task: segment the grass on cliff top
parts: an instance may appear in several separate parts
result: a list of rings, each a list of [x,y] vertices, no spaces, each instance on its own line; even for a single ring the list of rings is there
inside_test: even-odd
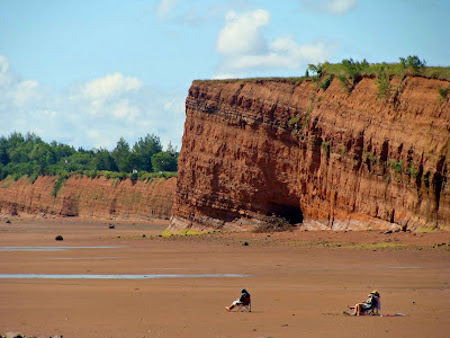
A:
[[[52,175],[41,175],[44,176],[51,176],[58,177],[63,179],[67,179],[71,177],[79,178],[81,177],[85,177],[94,179],[102,177],[108,179],[112,179],[118,181],[129,179],[135,181],[146,181],[149,183],[156,179],[162,178],[167,179],[173,177],[177,177],[177,172],[151,172],[141,171],[137,173],[132,173],[118,172],[102,170],[83,170],[69,171],[61,170]],[[0,181],[17,181],[20,179],[28,179],[31,184],[35,182],[39,175],[32,174],[30,175],[8,175],[5,179]]]
[[[202,79],[194,80],[193,83],[197,83],[197,82],[201,83],[204,82],[219,82],[230,83],[243,81],[248,82],[255,82],[255,83],[267,81],[276,82],[290,82],[299,84],[306,80],[311,80],[311,78],[309,77],[304,76],[300,77],[268,77],[246,78],[241,78],[219,79]]]
[[[376,63],[372,64],[366,64],[368,66],[359,68],[359,73],[361,76],[374,77],[378,77],[383,72],[386,76],[394,76],[399,78],[403,78],[407,76],[417,76],[432,79],[437,79],[450,81],[450,67],[443,67],[425,66],[416,68],[409,66],[405,66],[400,63]],[[348,67],[342,63],[337,64],[323,63],[323,75],[332,75],[336,76],[348,74]]]
[[[450,81],[450,66],[444,67],[430,66],[426,66],[424,61],[415,56],[413,57],[410,56],[399,63],[369,63],[365,60],[360,62],[350,59],[334,64],[326,62],[322,64],[314,65],[310,65],[308,69],[312,74],[299,77],[274,77],[244,78],[213,80],[196,80],[193,82],[225,82],[229,83],[241,81],[252,82],[274,81],[285,82],[300,83],[306,80],[312,80],[318,77],[324,77],[329,75],[337,77],[343,75],[347,76],[356,75],[364,77],[375,77],[379,78],[382,73],[385,76],[394,76],[399,78],[403,78],[407,76],[416,76],[431,79],[436,79]],[[314,69],[320,72],[314,73]]]

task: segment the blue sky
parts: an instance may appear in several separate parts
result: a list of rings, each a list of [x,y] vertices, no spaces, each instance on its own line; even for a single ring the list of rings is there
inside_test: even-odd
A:
[[[159,135],[164,145],[170,142],[180,148],[185,117],[184,101],[191,83],[194,79],[265,76],[302,76],[308,64],[326,61],[338,62],[345,58],[366,59],[370,62],[397,62],[400,56],[417,55],[431,65],[449,66],[450,55],[448,25],[450,14],[450,0],[440,0],[231,0],[131,0],[127,1],[105,0],[51,0],[0,0],[0,135],[8,135],[13,132],[34,132],[47,141],[56,141],[88,149],[103,147],[111,150],[122,135],[131,144],[148,133]]]

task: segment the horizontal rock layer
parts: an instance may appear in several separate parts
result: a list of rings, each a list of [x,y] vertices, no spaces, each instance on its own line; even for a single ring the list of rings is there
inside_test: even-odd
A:
[[[408,229],[431,227],[450,228],[450,196],[448,159],[450,154],[450,101],[441,101],[437,88],[449,86],[449,82],[418,77],[407,77],[403,80],[393,79],[390,84],[392,91],[389,98],[379,96],[377,79],[363,78],[348,94],[335,78],[326,90],[313,81],[296,82],[288,80],[196,81],[191,86],[186,102],[186,120],[179,162],[177,189],[174,201],[172,229],[195,226],[221,228],[251,228],[266,216],[275,214],[311,229],[357,229],[402,227]]]
[[[59,190],[55,191],[55,185],[59,177],[47,176],[41,176],[33,184],[27,179],[21,179],[16,182],[11,179],[0,181],[0,213],[13,215],[30,214],[69,216],[77,216],[86,218],[107,219],[150,219],[154,218],[169,219],[172,214],[172,200],[176,184],[176,178],[164,179],[156,179],[148,182],[140,181],[109,179],[102,177],[93,179],[85,177],[71,177],[60,186]]]

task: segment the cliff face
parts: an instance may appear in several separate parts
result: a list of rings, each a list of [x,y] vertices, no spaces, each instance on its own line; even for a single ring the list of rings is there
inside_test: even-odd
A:
[[[403,80],[395,79],[391,81],[392,95],[388,98],[378,98],[377,79],[363,78],[350,93],[345,92],[336,78],[325,91],[312,81],[297,83],[287,80],[210,81],[197,81],[192,84],[186,102],[186,122],[179,162],[177,189],[174,201],[172,229],[194,226],[237,228],[251,227],[265,216],[275,214],[285,217],[292,223],[302,223],[306,228],[323,229],[409,228],[430,227],[450,228],[450,193],[448,160],[450,156],[450,102],[439,102],[438,87],[447,87],[449,82],[417,77],[407,77]]]
[[[172,216],[172,200],[176,185],[176,178],[164,179],[156,179],[150,182],[139,181],[106,179],[102,177],[94,179],[83,177],[72,177],[65,181],[54,197],[52,193],[58,177],[44,176],[38,178],[33,184],[27,179],[21,179],[16,182],[9,180],[0,181],[0,213],[13,215],[28,214],[71,216],[102,219],[149,219],[153,218],[168,219]]]

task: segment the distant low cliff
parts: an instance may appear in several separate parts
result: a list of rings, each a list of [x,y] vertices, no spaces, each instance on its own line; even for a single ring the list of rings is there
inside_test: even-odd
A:
[[[93,179],[85,177],[72,177],[63,183],[59,189],[55,190],[55,185],[59,177],[47,176],[41,176],[33,183],[26,179],[15,181],[11,179],[0,181],[0,213],[11,215],[19,215],[24,214],[39,215],[76,216],[97,219],[150,219],[154,218],[169,219],[172,214],[172,200],[176,184],[176,178],[166,179],[162,178],[151,181],[140,181],[109,179],[102,177]]]
[[[178,179],[173,209],[174,218],[171,226],[173,230],[190,226],[238,229],[249,228],[269,215],[275,214],[311,229],[349,229],[392,228],[415,229],[429,227],[450,228],[450,188],[449,184],[450,130],[450,102],[439,98],[438,87],[445,88],[450,85],[447,81],[408,76],[402,79],[391,79],[389,95],[381,96],[377,79],[364,77],[349,91],[344,90],[336,77],[327,88],[308,79],[300,83],[288,80],[195,81],[190,88],[186,103],[186,120],[179,162]]]

